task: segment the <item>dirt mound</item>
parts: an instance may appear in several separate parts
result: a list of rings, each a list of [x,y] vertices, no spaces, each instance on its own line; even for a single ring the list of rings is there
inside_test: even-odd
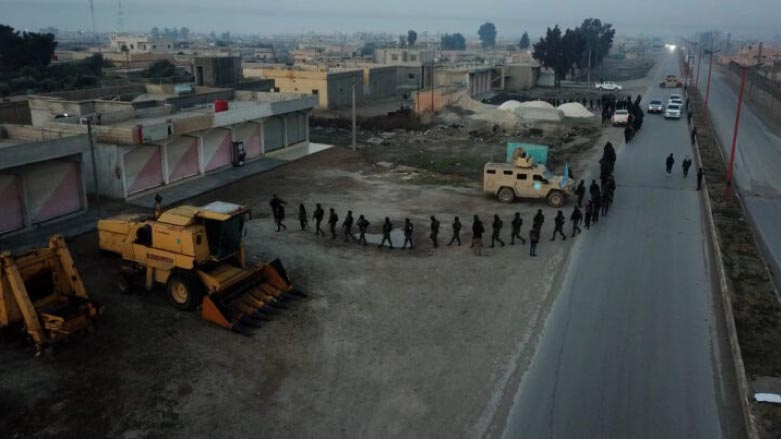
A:
[[[540,107],[532,107],[520,106],[514,110],[514,114],[525,122],[528,121],[551,121],[560,122],[562,118],[558,110],[552,107],[548,108]]]
[[[553,109],[555,109],[555,107],[551,104],[547,102],[539,100],[534,100],[536,101],[529,101],[521,103],[520,106],[527,108]]]
[[[581,104],[576,102],[561,104],[557,108],[565,117],[580,118],[593,117],[594,115],[587,109]]]
[[[510,100],[501,104],[498,108],[498,109],[502,110],[511,111],[515,110],[518,107],[522,105],[521,103],[515,100]]]

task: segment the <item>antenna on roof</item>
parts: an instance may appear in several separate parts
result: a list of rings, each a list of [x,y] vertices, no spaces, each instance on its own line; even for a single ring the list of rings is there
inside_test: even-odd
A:
[[[122,32],[124,29],[124,19],[123,14],[122,1],[118,0],[118,18],[117,16],[118,24],[118,31]]]
[[[96,33],[95,10],[94,12],[94,2],[95,1],[91,0],[89,2],[91,17],[91,21],[93,34]]]

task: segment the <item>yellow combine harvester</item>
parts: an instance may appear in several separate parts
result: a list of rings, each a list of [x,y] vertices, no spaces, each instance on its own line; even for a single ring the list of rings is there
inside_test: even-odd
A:
[[[62,237],[54,234],[50,239],[48,248],[35,249],[19,256],[12,256],[8,251],[0,254],[0,327],[18,324],[22,324],[35,343],[39,352],[45,347],[73,334],[92,327],[92,323],[103,311],[103,307],[87,297],[84,286],[68,249]]]
[[[120,254],[130,265],[125,267],[119,281],[119,291],[130,292],[133,274],[143,274],[147,291],[157,284],[166,285],[170,302],[178,309],[193,309],[201,305],[203,319],[244,334],[248,327],[257,327],[267,313],[272,313],[275,308],[284,308],[282,302],[291,294],[303,295],[294,290],[286,271],[279,260],[247,266],[242,242],[245,224],[250,214],[249,209],[232,203],[214,202],[202,207],[180,206],[160,213],[158,218],[123,216],[102,220],[98,224],[100,249]]]

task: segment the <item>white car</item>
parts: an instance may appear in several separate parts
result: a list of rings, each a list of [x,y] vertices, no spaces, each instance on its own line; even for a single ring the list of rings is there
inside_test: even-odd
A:
[[[668,102],[668,104],[673,104],[678,105],[681,107],[683,107],[683,101],[679,99],[675,98],[670,98]]]
[[[602,82],[595,85],[595,88],[599,90],[620,91],[622,90],[622,86],[611,81],[606,81]]]
[[[611,122],[613,126],[617,126],[624,125],[628,124],[629,120],[629,114],[627,110],[616,110],[611,118]]]
[[[679,94],[676,93],[668,95],[670,100],[676,99],[674,100],[682,101],[682,96]]]
[[[666,107],[664,115],[665,119],[670,119],[672,118],[677,119],[681,119],[681,105],[672,103],[668,103]]]
[[[662,113],[664,105],[662,101],[657,99],[653,99],[655,100],[651,100],[648,106],[648,113]]]

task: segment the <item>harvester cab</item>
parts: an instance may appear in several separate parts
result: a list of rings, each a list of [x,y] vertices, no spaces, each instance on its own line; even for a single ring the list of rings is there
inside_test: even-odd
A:
[[[156,220],[120,217],[100,221],[98,226],[101,249],[120,254],[130,264],[125,267],[118,281],[121,291],[130,292],[133,275],[143,273],[147,290],[158,284],[165,285],[170,302],[178,309],[193,309],[200,306],[203,319],[240,332],[256,326],[277,308],[284,308],[283,300],[296,293],[284,268],[279,260],[247,266],[243,244],[246,223],[250,217],[250,210],[237,204],[221,202],[213,202],[205,206],[179,206],[163,212]]]

